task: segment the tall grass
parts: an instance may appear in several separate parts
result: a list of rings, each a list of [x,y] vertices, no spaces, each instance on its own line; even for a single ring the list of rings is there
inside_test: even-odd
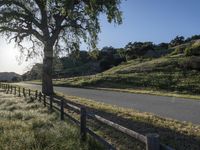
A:
[[[79,130],[74,126],[67,122],[62,122],[56,119],[58,118],[57,113],[53,112],[49,113],[48,109],[43,107],[40,103],[32,102],[27,99],[26,100],[18,97],[14,97],[0,92],[0,150],[50,150],[85,150],[92,149],[90,150],[98,149],[102,149],[102,147],[94,141],[89,138],[85,143],[80,142],[79,134]]]

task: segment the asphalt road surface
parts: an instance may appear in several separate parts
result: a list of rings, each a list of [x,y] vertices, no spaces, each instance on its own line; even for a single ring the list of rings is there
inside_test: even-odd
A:
[[[160,116],[175,119],[177,120],[191,122],[195,124],[200,124],[200,100],[195,100],[180,98],[170,97],[160,96],[156,96],[144,94],[136,94],[119,92],[88,89],[79,88],[63,87],[54,87],[55,91],[61,92],[61,93],[73,96],[76,96],[93,100],[122,107],[128,108],[132,108],[140,111],[141,112],[148,112],[153,113]],[[21,83],[17,84],[25,87],[34,89],[41,90],[41,86],[40,85]]]

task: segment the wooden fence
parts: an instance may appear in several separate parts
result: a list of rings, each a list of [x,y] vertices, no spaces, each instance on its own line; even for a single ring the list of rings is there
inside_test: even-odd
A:
[[[87,112],[85,107],[78,107],[67,102],[62,99],[59,99],[52,96],[48,96],[38,91],[34,91],[30,89],[23,88],[18,86],[14,86],[10,84],[0,83],[0,88],[4,89],[7,94],[13,94],[18,96],[29,97],[33,100],[37,100],[42,103],[45,107],[48,106],[51,111],[56,110],[60,112],[60,120],[64,120],[65,116],[69,119],[74,123],[80,127],[80,140],[85,141],[87,137],[87,134],[91,135],[93,138],[104,145],[106,149],[111,150],[115,150],[116,148],[111,144],[87,127],[87,119],[91,119],[96,120],[117,130],[145,144],[146,146],[146,150],[174,150],[174,149],[165,145],[160,143],[158,134],[147,134],[146,136],[124,127],[118,124],[104,118],[98,115],[88,112]],[[75,118],[71,116],[64,111],[65,109],[69,109],[79,114],[80,114],[80,121]]]

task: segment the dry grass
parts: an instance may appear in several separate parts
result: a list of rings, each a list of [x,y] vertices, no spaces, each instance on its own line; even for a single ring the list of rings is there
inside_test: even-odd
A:
[[[44,108],[41,104],[37,102],[32,102],[28,100],[30,99],[25,99],[17,97],[0,92],[0,144],[0,150],[26,150],[24,149],[33,150],[75,150],[102,149],[102,147],[98,144],[89,138],[87,142],[81,144],[79,137],[79,131],[76,127],[71,125],[67,122],[62,122],[57,120],[58,114],[54,112],[49,112],[47,108]]]
[[[154,115],[150,113],[142,113],[132,109],[127,109],[119,107],[90,100],[73,96],[69,96],[58,94],[62,97],[64,97],[74,103],[82,105],[87,106],[89,110],[98,114],[108,119],[118,123],[126,127],[145,135],[149,133],[159,133],[161,142],[174,148],[178,150],[200,150],[200,126],[191,124],[191,123],[182,122],[175,120],[160,117]],[[145,147],[141,143],[135,140],[128,137],[121,133],[116,131],[113,129],[103,125],[96,122],[90,125],[94,130],[105,138],[109,141],[115,144],[114,145],[120,149],[142,149]]]

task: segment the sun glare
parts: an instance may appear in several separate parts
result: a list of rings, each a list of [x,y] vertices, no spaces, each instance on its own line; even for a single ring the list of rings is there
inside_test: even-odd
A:
[[[20,74],[24,73],[25,69],[27,65],[27,63],[23,63],[21,65],[17,59],[18,55],[19,57],[19,52],[18,48],[15,47],[13,43],[9,44],[3,39],[0,39],[1,44],[0,51],[0,72],[15,72]]]

